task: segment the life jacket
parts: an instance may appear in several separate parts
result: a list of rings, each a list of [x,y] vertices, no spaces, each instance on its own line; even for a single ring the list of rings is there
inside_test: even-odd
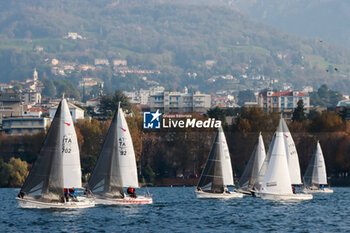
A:
[[[135,192],[134,188],[129,187],[127,190],[127,193],[130,194]]]

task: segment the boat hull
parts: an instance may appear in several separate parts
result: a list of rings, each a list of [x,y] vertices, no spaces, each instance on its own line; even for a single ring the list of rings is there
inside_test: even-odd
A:
[[[334,190],[329,188],[319,189],[309,189],[305,188],[301,191],[304,193],[312,193],[310,194],[315,193],[333,193],[334,191]]]
[[[310,200],[314,197],[310,194],[304,194],[300,193],[296,194],[283,194],[265,193],[259,193],[259,196],[264,200],[281,201],[299,201],[306,200]]]
[[[235,192],[241,193],[245,195],[252,196],[253,194],[252,193],[253,191],[246,190],[240,189],[235,189]]]
[[[54,202],[50,203],[33,200],[24,198],[18,198],[17,196],[18,207],[23,208],[31,208],[46,209],[50,208],[65,209],[78,209],[94,207],[95,205],[95,201],[91,199],[83,197],[78,197],[78,201],[71,201],[63,203],[59,202]]]
[[[238,198],[242,198],[244,195],[241,193],[236,192],[226,193],[211,193],[196,190],[195,192],[197,197],[197,198],[202,199],[225,199]]]
[[[153,201],[152,197],[142,196],[137,196],[136,198],[130,197],[126,196],[128,197],[120,198],[112,198],[96,197],[95,200],[96,204],[101,205],[133,205],[148,204],[152,204],[153,202]]]

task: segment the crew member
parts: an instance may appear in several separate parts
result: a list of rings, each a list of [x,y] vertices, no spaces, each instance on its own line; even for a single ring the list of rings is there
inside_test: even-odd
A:
[[[136,198],[136,192],[134,188],[130,187],[127,189],[127,193],[128,193],[130,197],[135,198]]]

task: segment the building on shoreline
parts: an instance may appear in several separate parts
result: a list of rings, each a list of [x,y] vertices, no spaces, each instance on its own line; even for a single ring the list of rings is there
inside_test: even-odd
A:
[[[282,114],[284,118],[288,119],[292,119],[293,112],[296,107],[299,100],[303,100],[304,108],[305,112],[308,113],[310,109],[310,99],[309,94],[304,93],[299,91],[281,91],[277,92],[269,90],[265,91],[259,93],[258,100],[258,105],[263,108],[267,112],[277,112]]]
[[[29,134],[33,134],[45,131],[50,122],[49,118],[42,117],[28,116],[16,116],[18,117],[11,116],[13,117],[3,118],[2,123],[2,131],[9,135]]]
[[[156,111],[158,110],[163,113],[202,113],[200,114],[206,113],[211,106],[211,96],[207,94],[203,94],[199,92],[188,93],[186,87],[184,93],[176,92],[172,92],[166,91],[155,93],[150,95],[149,98],[150,111]]]

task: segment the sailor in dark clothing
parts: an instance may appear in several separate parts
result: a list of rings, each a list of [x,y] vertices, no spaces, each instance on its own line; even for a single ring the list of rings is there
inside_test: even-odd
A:
[[[19,198],[23,198],[25,194],[23,192],[19,192],[18,196]]]
[[[293,194],[296,194],[296,190],[294,186],[292,186],[292,190]]]
[[[69,201],[69,197],[67,188],[64,188],[64,196],[67,202]]]
[[[76,190],[73,186],[73,188],[69,188],[68,192],[69,190],[69,197],[73,199],[71,200],[76,200],[77,199],[76,194]]]
[[[128,193],[130,197],[135,198],[136,198],[136,192],[134,188],[130,187],[127,189],[127,193]]]

